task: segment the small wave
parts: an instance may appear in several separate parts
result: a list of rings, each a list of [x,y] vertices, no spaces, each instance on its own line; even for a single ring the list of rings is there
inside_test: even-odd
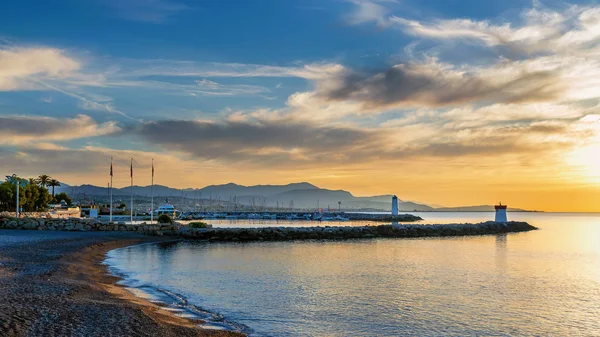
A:
[[[144,284],[117,267],[112,259],[115,250],[108,253],[104,262],[110,274],[120,278],[119,284],[123,286],[137,297],[145,299],[160,306],[178,316],[189,319],[203,321],[199,326],[206,329],[233,331],[253,335],[253,330],[247,326],[243,324],[226,320],[224,316],[216,312],[210,311],[196,305],[189,303],[186,297],[175,292],[148,284]]]

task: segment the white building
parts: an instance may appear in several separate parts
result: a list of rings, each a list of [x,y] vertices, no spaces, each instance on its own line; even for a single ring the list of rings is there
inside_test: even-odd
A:
[[[396,195],[395,194],[392,198],[392,214],[393,216],[397,216],[399,214],[398,205],[398,199]]]
[[[495,222],[502,223],[506,223],[508,222],[507,217],[507,206],[500,203],[500,204],[495,206]]]

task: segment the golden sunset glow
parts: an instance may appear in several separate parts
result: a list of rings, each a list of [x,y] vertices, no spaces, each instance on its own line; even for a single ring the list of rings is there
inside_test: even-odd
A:
[[[105,55],[82,48],[8,42],[0,46],[0,124],[0,157],[4,174],[31,176],[47,173],[69,185],[90,184],[107,186],[109,158],[115,157],[115,187],[128,185],[128,161],[134,157],[135,184],[150,185],[150,158],[156,158],[157,183],[177,188],[193,188],[232,182],[246,185],[309,182],[323,188],[348,190],[357,196],[396,194],[402,199],[446,206],[492,204],[501,200],[517,208],[551,211],[600,211],[600,7],[593,5],[534,6],[520,9],[519,14],[486,19],[405,17],[393,10],[395,1],[347,1],[345,13],[336,19],[363,44],[359,32],[400,38],[403,43],[389,42],[380,52],[342,57],[320,56],[291,59],[287,62],[236,59],[231,62],[190,55],[175,60],[170,52],[153,57]],[[350,51],[344,48],[324,54],[339,55]]]

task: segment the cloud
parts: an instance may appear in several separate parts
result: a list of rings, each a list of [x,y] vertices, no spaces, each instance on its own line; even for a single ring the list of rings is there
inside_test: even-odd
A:
[[[258,113],[244,116],[237,114],[226,120],[216,121],[162,120],[143,124],[131,131],[147,142],[169,151],[184,153],[203,160],[214,160],[235,165],[248,164],[254,167],[314,167],[332,164],[343,164],[401,162],[410,158],[445,158],[536,153],[540,155],[571,148],[596,135],[596,127],[582,127],[587,124],[582,117],[565,120],[520,121],[471,126],[450,121],[442,118],[436,124],[417,120],[412,124],[405,124],[389,122],[378,127],[355,127],[337,124],[325,125],[288,116],[265,116]]]
[[[206,79],[190,81],[193,83],[183,84],[161,81],[139,80],[135,80],[106,82],[106,86],[118,87],[125,88],[129,87],[134,88],[159,91],[163,93],[182,93],[196,96],[200,95],[205,96],[249,96],[268,93],[270,90],[263,86],[255,85],[233,84],[224,84]]]
[[[126,19],[143,22],[159,24],[167,22],[172,17],[186,10],[190,10],[190,7],[184,4],[172,1],[164,0],[129,0],[125,1],[117,0],[101,0],[105,5],[110,7],[117,11],[120,16]]]
[[[86,115],[79,115],[70,119],[60,119],[49,117],[15,116],[0,116],[0,133],[3,135],[0,143],[9,144],[18,144],[36,142],[59,141],[99,136],[117,133],[121,129],[113,122],[108,122],[101,124],[96,123],[92,118]]]
[[[414,20],[392,14],[388,7],[381,1],[351,0],[355,5],[355,11],[349,15],[351,24],[361,24],[375,21],[380,27],[395,27],[410,35],[443,41],[447,40],[480,43],[486,46],[497,48],[506,57],[520,58],[527,55],[556,53],[569,54],[576,52],[597,49],[600,38],[600,7],[594,5],[590,6],[570,5],[560,9],[546,8],[538,4],[533,8],[524,10],[517,20],[502,20],[500,24],[487,20],[453,19]]]
[[[22,176],[36,176],[43,173],[70,184],[96,184],[104,187],[109,180],[109,164],[112,156],[114,165],[114,186],[129,186],[129,170],[130,159],[134,158],[134,183],[141,185],[150,185],[151,180],[151,164],[153,158],[156,170],[155,182],[175,186],[183,186],[187,187],[198,182],[197,172],[212,172],[206,180],[206,184],[214,183],[214,179],[227,169],[218,165],[179,158],[178,153],[159,153],[150,151],[132,150],[123,150],[92,146],[87,146],[80,148],[67,148],[48,144],[39,143],[33,144],[21,145],[17,148],[9,146],[0,146],[0,160],[3,164],[0,170],[6,175],[16,173]],[[176,181],[170,180],[170,177],[180,176]]]
[[[416,63],[398,64],[381,71],[348,71],[339,77],[324,81],[317,89],[317,96],[328,101],[344,101],[348,100],[360,103],[367,109],[387,108],[397,106],[409,107],[418,106],[436,107],[488,102],[505,103],[540,102],[564,98],[566,90],[560,72],[552,68],[545,69],[541,67],[537,69],[528,63],[503,64],[485,68],[461,68],[441,63],[435,60],[424,63]]]
[[[380,3],[385,3],[396,2],[392,0],[350,0],[349,2],[354,4],[356,7],[354,11],[348,15],[346,19],[349,24],[355,25],[364,23],[369,22],[376,22],[381,25],[385,25],[386,19],[390,11],[384,6]]]
[[[41,47],[14,47],[0,48],[0,91],[31,90],[37,90],[40,86],[38,82],[39,79],[50,78],[64,79],[81,68],[81,64],[73,58],[66,55],[65,51],[53,48]]]
[[[492,47],[502,46],[521,54],[527,54],[543,52],[558,53],[571,53],[575,50],[587,50],[591,48],[595,48],[600,40],[600,7],[573,6],[561,11],[539,8],[535,8],[524,11],[521,15],[522,23],[514,25],[509,23],[495,24],[488,21],[476,21],[468,19],[436,20],[425,22],[415,21],[391,15],[388,19],[389,25],[398,25],[406,32],[413,35],[443,40],[448,39],[465,39],[479,42]]]
[[[271,78],[302,78],[312,80],[324,78],[340,72],[344,70],[343,66],[339,64],[322,62],[299,65],[283,66],[276,66],[260,64],[250,64],[232,63],[161,60],[123,60],[119,62],[120,66],[120,72],[118,77],[129,78],[142,78],[152,76],[202,77],[209,78],[227,77],[232,78],[262,77]]]
[[[131,120],[136,120],[135,116],[119,107],[119,102],[110,97],[96,94],[101,89],[125,89],[148,94],[225,97],[242,96],[258,96],[264,99],[275,99],[270,94],[271,90],[265,86],[248,84],[224,83],[217,78],[301,78],[309,80],[322,79],[344,70],[344,66],[332,63],[319,63],[285,66],[274,66],[255,64],[223,63],[162,60],[116,59],[100,60],[91,56],[77,57],[62,50],[48,47],[28,47],[11,45],[0,49],[0,91],[36,90],[41,91],[55,91],[77,100],[80,110],[99,111],[120,115]]]
[[[267,120],[263,119],[247,120],[236,119],[217,122],[207,121],[164,120],[147,123],[137,128],[135,132],[149,142],[167,149],[188,153],[197,157],[208,159],[219,159],[271,163],[279,161],[282,165],[286,160],[310,162],[319,158],[326,154],[332,158],[344,156],[346,153],[363,149],[367,146],[374,146],[379,138],[374,132],[347,127],[319,126],[300,121],[290,120]]]

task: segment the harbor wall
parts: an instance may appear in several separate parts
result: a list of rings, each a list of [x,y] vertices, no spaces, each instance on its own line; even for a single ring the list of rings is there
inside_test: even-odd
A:
[[[55,231],[110,231],[135,232],[152,235],[164,235],[164,233],[176,233],[180,225],[175,223],[171,224],[141,224],[127,225],[123,224],[102,222],[95,219],[76,218],[64,219],[27,218],[0,217],[0,229],[44,230]]]
[[[170,236],[188,239],[224,242],[275,241],[310,240],[333,240],[379,238],[443,237],[450,236],[485,235],[528,231],[538,229],[525,222],[513,222],[503,223],[489,222],[473,224],[397,225],[359,226],[333,226],[299,227],[236,228],[190,228],[179,223],[167,224],[140,224],[128,225],[112,223],[105,223],[92,219],[66,219],[14,218],[0,218],[0,229],[48,230],[53,231],[88,231],[135,232],[148,235],[165,236]]]

